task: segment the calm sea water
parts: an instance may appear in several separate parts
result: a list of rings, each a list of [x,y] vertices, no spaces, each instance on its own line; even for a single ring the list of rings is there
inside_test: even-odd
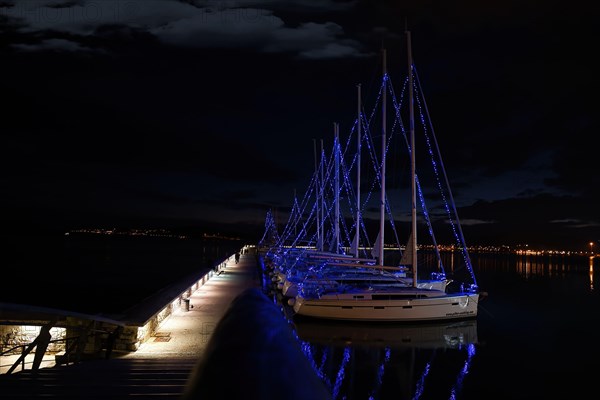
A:
[[[179,239],[175,238],[115,235],[72,235],[68,236],[20,237],[13,236],[1,237],[2,253],[2,289],[0,293],[0,302],[6,302],[56,308],[92,314],[111,314],[121,312],[168,285],[191,274],[200,274],[236,251],[244,243],[226,240]]]
[[[596,388],[596,381],[588,377],[596,371],[600,354],[598,325],[600,321],[600,259],[591,260],[586,257],[542,257],[487,254],[471,254],[480,288],[488,292],[488,297],[480,303],[480,311],[476,321],[463,324],[421,324],[414,326],[387,324],[312,324],[306,321],[296,321],[296,328],[302,348],[336,399],[562,399],[589,398]],[[2,238],[2,287],[0,301],[60,308],[87,313],[117,313],[181,277],[209,268],[238,249],[244,243],[138,237],[73,236],[33,238]]]
[[[459,324],[420,324],[406,327],[393,324],[317,323],[305,320],[295,321],[299,339],[305,352],[336,399],[562,399],[589,398],[596,389],[596,382],[589,374],[596,372],[600,353],[598,324],[600,320],[599,261],[583,257],[541,257],[506,255],[474,254],[472,258],[480,288],[488,292],[488,297],[480,303],[480,311],[476,321]]]

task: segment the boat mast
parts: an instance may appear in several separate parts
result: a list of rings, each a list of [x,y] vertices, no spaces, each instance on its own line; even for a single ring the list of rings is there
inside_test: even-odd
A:
[[[409,115],[410,144],[411,166],[411,193],[412,197],[411,202],[411,212],[412,232],[411,239],[412,256],[413,286],[417,288],[417,227],[416,204],[416,168],[415,145],[415,132],[413,94],[413,73],[412,69],[413,65],[412,59],[411,38],[410,31],[406,30],[407,39],[408,69],[408,81]]]
[[[384,265],[384,237],[385,215],[385,203],[386,195],[385,190],[386,144],[386,114],[387,92],[387,71],[386,62],[387,64],[386,50],[382,48],[383,66],[383,88],[382,111],[382,149],[381,172],[381,187],[380,210],[380,227],[379,258],[378,262],[382,265]]]
[[[339,219],[340,215],[339,200],[339,142],[339,127],[338,123],[334,123],[334,140],[335,162],[335,246],[336,244],[335,254],[339,253],[339,238],[340,234]]]
[[[321,176],[320,185],[321,208],[321,212],[320,231],[321,229],[320,238],[321,238],[320,247],[319,251],[323,251],[325,238],[324,235],[325,211],[325,205],[324,192],[325,188],[324,171],[324,150],[323,139],[321,139],[321,146],[320,169]]]
[[[361,124],[362,124],[361,117],[361,86],[359,83],[357,86],[357,98],[358,96],[357,104],[357,151],[357,178],[356,213],[356,234],[354,239],[355,257],[359,258],[359,238],[361,215],[361,211],[360,209],[361,205],[360,201],[361,179]]]
[[[320,219],[319,215],[320,205],[319,201],[320,197],[319,188],[320,187],[319,183],[319,179],[317,159],[317,150],[316,139],[313,139],[314,160],[315,174],[315,193],[316,213],[317,229],[316,236],[317,234],[316,246],[315,244],[316,250],[320,250],[320,230],[319,223]]]

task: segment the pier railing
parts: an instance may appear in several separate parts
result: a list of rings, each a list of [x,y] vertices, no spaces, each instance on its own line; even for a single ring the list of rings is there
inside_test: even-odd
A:
[[[125,311],[122,315],[111,318],[40,307],[35,308],[13,304],[0,304],[4,317],[10,313],[10,319],[0,323],[0,373],[12,373],[20,366],[22,370],[27,368],[36,369],[42,365],[48,367],[60,364],[78,362],[85,358],[99,358],[113,350],[129,352],[136,350],[157,331],[162,322],[178,308],[187,309],[190,295],[204,284],[214,275],[221,272],[235,255],[231,255],[219,261],[210,268],[191,275],[170,285]],[[36,334],[25,337],[17,343],[3,339],[13,331],[23,329],[32,331]]]

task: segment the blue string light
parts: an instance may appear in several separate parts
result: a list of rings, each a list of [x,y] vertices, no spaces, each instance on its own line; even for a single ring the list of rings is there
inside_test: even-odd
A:
[[[408,141],[406,129],[401,114],[407,92],[408,78],[404,78],[398,102],[390,76],[386,73],[382,78],[374,104],[369,114],[362,112],[354,120],[344,145],[336,141],[331,152],[327,155],[321,150],[318,168],[315,172],[301,202],[295,198],[287,223],[281,235],[277,235],[275,224],[272,215],[268,215],[263,240],[268,236],[278,238],[277,243],[281,246],[295,247],[301,244],[310,247],[319,248],[319,241],[330,244],[329,250],[343,255],[353,242],[353,237],[359,227],[359,243],[363,243],[365,249],[371,245],[363,216],[372,202],[374,193],[382,187],[380,156],[373,143],[374,139],[371,128],[377,110],[381,105],[384,90],[387,87],[392,99],[394,112],[393,124],[383,152],[386,156],[390,153],[393,141],[399,135],[404,138],[408,156],[412,150]],[[451,207],[451,196],[449,189],[445,189],[441,175],[443,167],[433,131],[416,73],[416,69],[413,67],[415,95],[419,125],[431,164],[432,173],[452,235],[475,284],[471,287],[477,288],[466,245],[462,236],[455,209],[453,214]],[[356,204],[356,191],[354,187],[352,174],[357,168],[358,155],[351,150],[352,139],[359,123],[362,129],[361,146],[365,150],[370,168],[364,169],[367,174],[371,172],[373,177],[370,181],[366,195],[361,197],[361,204]],[[423,189],[418,174],[416,180],[417,194],[423,219],[433,243],[433,248],[439,261],[438,268],[445,273],[433,227],[433,219],[428,209]],[[388,221],[395,238],[397,249],[402,253],[391,205],[387,193],[384,206]],[[335,207],[339,207],[340,221],[336,221]],[[339,162],[337,171],[339,176],[335,177],[336,170],[335,165],[336,157]],[[339,247],[335,248],[331,246],[338,239]],[[334,227],[339,229],[336,239]],[[323,174],[322,178],[318,175],[320,170]],[[336,187],[334,178],[339,180]],[[352,216],[345,219],[342,215]],[[355,218],[358,213],[360,219]]]

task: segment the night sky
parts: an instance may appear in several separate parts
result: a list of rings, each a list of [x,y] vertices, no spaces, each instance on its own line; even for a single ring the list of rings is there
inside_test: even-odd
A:
[[[292,204],[295,189],[300,197],[314,169],[313,138],[331,146],[334,122],[339,122],[341,138],[349,134],[356,112],[356,84],[362,84],[365,104],[381,75],[381,47],[386,47],[390,77],[399,84],[406,72],[404,24],[411,30],[414,61],[428,102],[468,244],[526,244],[585,250],[593,240],[600,249],[600,185],[598,162],[598,44],[598,14],[577,2],[531,1],[476,2],[285,0],[261,1],[91,0],[13,1],[0,1],[1,134],[0,217],[5,230],[63,231],[88,227],[211,227],[236,230],[261,237],[267,210],[274,208],[282,222]]]

